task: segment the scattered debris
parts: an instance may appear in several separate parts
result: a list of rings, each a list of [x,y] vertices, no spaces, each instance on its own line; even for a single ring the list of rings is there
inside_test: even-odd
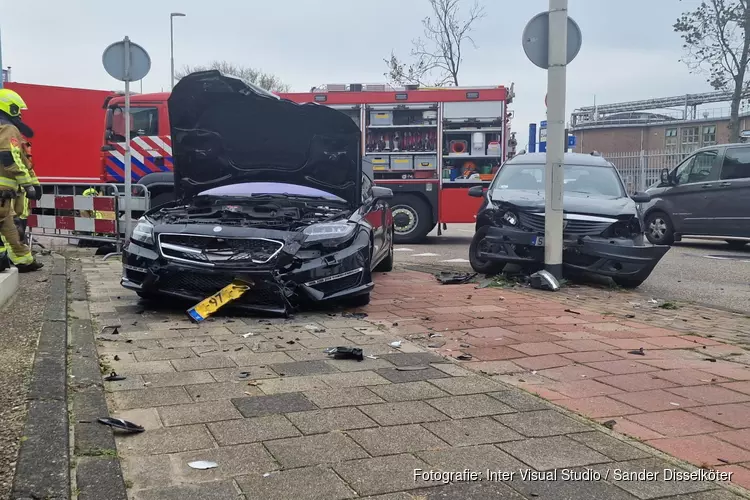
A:
[[[114,429],[121,430],[128,433],[139,433],[144,431],[145,429],[141,426],[129,421],[124,420],[119,418],[107,417],[97,418],[98,422],[104,425],[108,425]]]
[[[552,291],[557,291],[560,289],[560,285],[557,279],[552,274],[545,270],[534,272],[529,278],[531,287],[536,289]]]
[[[395,369],[398,371],[417,371],[424,370],[428,368],[427,366],[397,366]]]
[[[324,350],[324,352],[330,356],[332,356],[336,359],[353,359],[359,361],[363,361],[364,357],[362,348],[350,347],[332,347]]]
[[[263,477],[268,477],[272,474],[268,472],[266,473],[265,474],[264,472]]]
[[[285,343],[289,345],[294,345],[296,342],[294,340],[290,340]]]
[[[636,350],[629,351],[628,354],[645,356],[645,352],[643,347],[640,348]]]
[[[443,271],[435,277],[439,282],[444,285],[461,284],[465,284],[469,282],[477,276],[477,273],[459,273]]]
[[[716,362],[717,360],[714,358],[707,358],[706,361],[712,362]]]
[[[369,316],[367,315],[369,314],[362,312],[344,312],[340,315],[345,318],[358,319],[363,319]]]
[[[570,309],[565,309],[564,312],[572,313],[573,314],[580,315],[581,313],[577,311]]]
[[[252,386],[257,386],[261,384],[261,382],[260,381],[252,380],[248,382],[247,385]]]
[[[326,330],[324,328],[314,325],[306,325],[304,328],[312,333],[324,333]]]
[[[113,360],[116,361],[120,361],[120,359],[119,355],[114,355]]]
[[[243,371],[238,374],[238,378],[243,379],[245,379],[249,378],[250,374],[249,372]]]
[[[462,353],[462,354],[456,357],[456,359],[463,361],[470,361],[474,358],[473,357],[472,355],[466,353]]]
[[[667,310],[675,310],[679,308],[679,306],[672,302],[667,301],[658,306],[659,308]]]
[[[400,341],[394,341],[389,343],[389,346],[395,348],[400,348],[402,344],[402,342]]]
[[[428,338],[442,337],[442,335],[438,333],[430,333],[428,336]]]
[[[631,319],[637,317],[633,314],[627,314],[626,313],[625,318]]]
[[[188,463],[189,467],[196,469],[203,470],[216,468],[219,466],[216,462],[200,460],[201,461],[194,461]]]
[[[248,333],[242,335],[243,338],[247,338],[251,336],[252,336],[256,335],[252,332],[248,332]]]
[[[669,404],[673,406],[680,406],[680,404],[675,402],[670,402]]]
[[[649,299],[648,302],[650,304],[658,304],[658,300],[651,298],[653,299]]]
[[[124,376],[119,375],[114,371],[112,371],[108,376],[103,378],[106,381],[121,381],[126,379],[126,377]]]
[[[369,359],[374,359],[372,360],[379,359],[376,356],[372,355],[366,355],[365,357]]]
[[[603,421],[602,425],[610,430],[614,428],[617,422],[614,420],[609,420],[604,422]]]

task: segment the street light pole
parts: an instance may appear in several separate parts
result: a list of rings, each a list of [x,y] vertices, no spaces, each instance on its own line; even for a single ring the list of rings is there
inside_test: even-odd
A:
[[[549,0],[549,47],[547,109],[547,139],[545,183],[545,269],[558,279],[562,279],[563,225],[564,156],[567,140],[565,133],[565,117],[568,13],[568,0]]]
[[[173,23],[174,17],[185,17],[185,14],[176,12],[172,12],[174,13],[170,13],[170,52],[171,74],[171,88],[175,87],[174,86],[175,80],[174,57],[174,36]]]

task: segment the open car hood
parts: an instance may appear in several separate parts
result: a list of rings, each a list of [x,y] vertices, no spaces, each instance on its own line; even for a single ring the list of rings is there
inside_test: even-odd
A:
[[[168,101],[174,164],[175,189],[179,199],[188,200],[206,190],[226,185],[250,182],[284,182],[322,190],[342,198],[353,208],[361,202],[361,133],[357,125],[347,115],[328,107],[312,103],[297,104],[279,97],[253,85],[213,70],[193,73],[181,79],[175,86]]]

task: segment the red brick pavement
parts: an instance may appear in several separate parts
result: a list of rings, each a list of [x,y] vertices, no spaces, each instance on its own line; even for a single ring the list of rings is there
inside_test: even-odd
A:
[[[556,293],[491,288],[477,289],[474,284],[442,286],[429,274],[408,271],[379,276],[367,317],[445,356],[455,358],[462,354],[472,356],[461,365],[528,390],[571,410],[600,422],[615,420],[614,430],[635,437],[658,449],[699,466],[709,466],[733,472],[734,482],[750,489],[750,366],[744,364],[750,357],[742,345],[750,323],[748,317],[699,307],[687,307],[677,311],[644,306],[649,300],[634,293],[615,293],[605,290],[577,289]]]

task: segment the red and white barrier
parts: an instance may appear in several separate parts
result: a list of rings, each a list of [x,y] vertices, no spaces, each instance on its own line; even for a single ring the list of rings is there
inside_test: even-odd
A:
[[[62,195],[43,195],[40,200],[29,200],[30,208],[45,209],[59,211],[90,211],[92,216],[88,217],[61,215],[45,215],[30,213],[27,221],[28,227],[45,230],[66,230],[80,232],[98,233],[104,235],[118,235],[117,221],[113,219],[117,209],[117,199],[112,196],[84,196]],[[110,219],[95,218],[93,212],[108,212],[114,216]]]

